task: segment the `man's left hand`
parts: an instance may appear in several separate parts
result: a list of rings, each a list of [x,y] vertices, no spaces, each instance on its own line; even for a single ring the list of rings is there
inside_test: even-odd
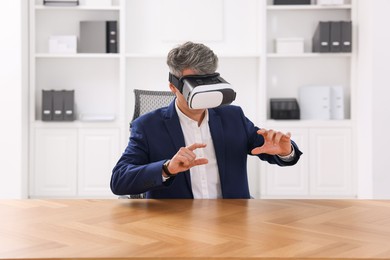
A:
[[[264,143],[262,146],[254,148],[251,152],[253,155],[264,154],[262,153],[273,155],[286,156],[290,154],[292,152],[291,141],[290,139],[291,135],[289,132],[285,134],[281,132],[272,130],[261,129],[256,132],[264,137]]]

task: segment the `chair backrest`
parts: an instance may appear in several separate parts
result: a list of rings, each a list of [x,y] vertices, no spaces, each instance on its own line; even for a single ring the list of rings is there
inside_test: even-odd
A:
[[[147,113],[157,109],[163,107],[167,106],[174,100],[175,96],[172,92],[168,91],[158,91],[146,90],[134,89],[135,101],[134,112],[132,120],[133,121],[140,116]],[[121,196],[118,198],[123,199],[142,199],[146,197],[146,193],[136,194]]]
[[[135,101],[134,112],[133,116],[132,121],[139,117],[139,116],[157,109],[163,107],[167,106],[174,100],[175,96],[172,92],[168,91],[158,91],[146,90],[134,89]]]

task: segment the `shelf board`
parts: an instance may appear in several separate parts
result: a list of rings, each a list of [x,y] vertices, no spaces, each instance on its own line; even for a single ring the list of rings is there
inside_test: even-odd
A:
[[[119,58],[120,56],[120,54],[116,53],[91,53],[86,53],[66,54],[62,54],[42,53],[36,53],[35,56],[37,58]]]
[[[241,53],[243,54],[237,53],[238,54],[232,53],[216,53],[216,55],[220,58],[259,58],[261,55],[258,53]],[[166,58],[168,53],[151,53],[149,54],[145,53],[128,53],[124,56],[126,56],[126,58]]]
[[[351,57],[351,53],[305,53],[289,54],[269,53],[267,54],[267,58],[336,58]]]
[[[75,121],[65,122],[52,121],[54,122],[37,120],[31,122],[31,125],[35,128],[78,128],[76,129],[85,128],[116,128],[122,126],[116,121],[93,121],[89,122],[76,120]]]
[[[75,11],[79,10],[84,11],[119,11],[121,7],[117,6],[112,6],[108,7],[102,6],[101,7],[97,6],[52,6],[36,5],[35,8],[37,10],[43,10],[47,11],[54,10],[66,10]]]
[[[266,10],[275,11],[287,11],[292,10],[296,11],[313,10],[349,10],[353,7],[350,5],[268,5]]]
[[[289,127],[314,127],[333,128],[352,127],[353,123],[352,124],[352,120],[348,119],[342,120],[278,120],[268,119],[264,124],[266,128],[267,127],[271,126],[276,128],[279,127],[284,127],[282,128]]]

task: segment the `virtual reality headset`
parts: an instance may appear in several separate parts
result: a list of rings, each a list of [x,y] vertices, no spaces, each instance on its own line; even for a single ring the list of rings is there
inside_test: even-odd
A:
[[[210,74],[202,75],[190,75],[184,76],[179,78],[169,72],[169,82],[173,84],[183,95],[187,102],[189,108],[194,109],[200,109],[213,108],[230,104],[234,101],[236,96],[236,92],[232,88],[230,84],[221,77],[219,73]]]

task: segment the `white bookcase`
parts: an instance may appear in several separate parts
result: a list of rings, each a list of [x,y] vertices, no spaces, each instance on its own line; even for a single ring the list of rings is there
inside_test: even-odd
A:
[[[353,53],[327,54],[310,53],[311,38],[318,20],[354,19],[354,4],[350,2],[342,6],[322,7],[314,5],[308,6],[274,6],[262,0],[113,0],[111,7],[53,7],[43,6],[42,0],[29,0],[30,40],[30,78],[29,85],[30,107],[30,135],[29,176],[31,197],[111,197],[109,186],[111,171],[127,144],[129,133],[128,125],[133,113],[134,100],[133,89],[168,90],[168,68],[166,64],[166,55],[170,49],[187,40],[202,42],[211,47],[219,57],[220,63],[218,71],[235,87],[237,94],[236,105],[240,105],[248,117],[259,126],[290,131],[305,154],[297,166],[286,168],[276,168],[254,158],[249,158],[248,165],[251,193],[256,197],[354,196],[351,135],[354,131],[354,83],[355,47]],[[269,118],[269,97],[296,97],[298,86],[309,83],[344,85],[347,98],[347,119],[340,121],[274,121]],[[117,20],[119,28],[119,54],[49,54],[48,49],[48,39],[50,35],[79,35],[79,22],[86,20]],[[41,122],[41,93],[42,89],[74,89],[77,118],[74,122]],[[273,52],[273,39],[277,37],[288,37],[297,33],[306,39],[305,53],[297,55],[280,55]],[[114,121],[86,122],[78,119],[80,114],[115,115]],[[339,158],[340,154],[347,157],[339,167],[320,168],[329,163],[329,159]],[[343,181],[349,182],[350,186],[343,186],[337,176],[340,171],[343,175]],[[328,144],[340,142],[344,145],[332,150]]]

